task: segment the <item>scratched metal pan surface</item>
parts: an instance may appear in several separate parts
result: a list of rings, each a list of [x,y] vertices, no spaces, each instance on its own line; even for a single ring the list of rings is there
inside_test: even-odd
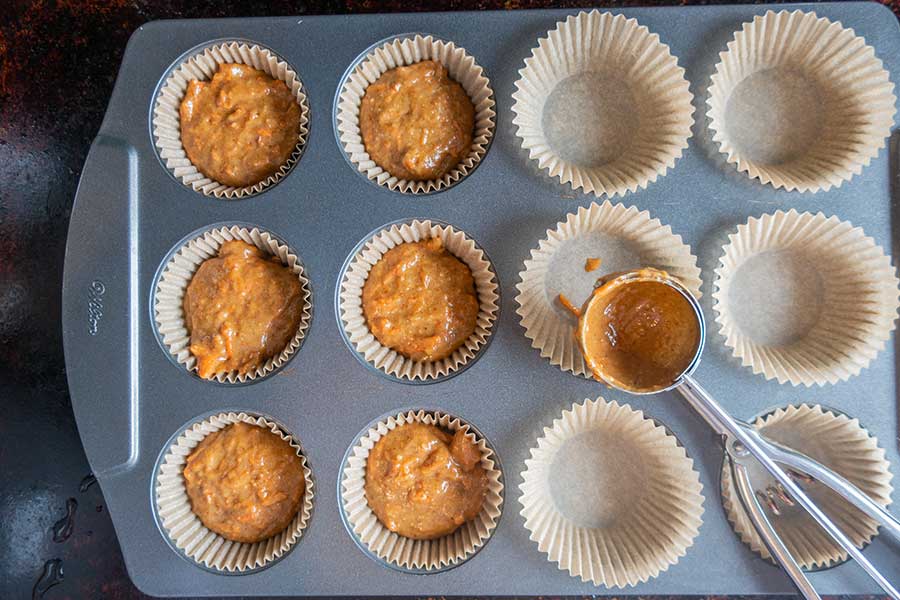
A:
[[[68,377],[80,435],[109,506],[130,575],[138,587],[151,595],[373,595],[760,594],[794,592],[782,573],[752,554],[732,532],[719,501],[718,482],[722,453],[711,432],[673,393],[635,398],[560,371],[531,348],[515,313],[515,283],[531,248],[568,213],[595,200],[546,178],[521,150],[509,110],[517,72],[541,36],[575,10],[168,21],[146,24],[132,35],[101,130],[84,167],[69,230],[64,287],[64,335]],[[867,169],[841,187],[812,195],[779,191],[751,180],[720,159],[705,127],[705,91],[718,55],[742,24],[770,7],[749,5],[616,10],[657,32],[686,69],[698,116],[686,154],[664,178],[618,201],[649,211],[689,242],[703,269],[703,303],[711,335],[697,377],[736,416],[746,418],[772,408],[802,401],[825,404],[857,417],[881,441],[896,473],[898,467],[897,365],[894,341],[858,376],[837,385],[808,389],[767,381],[739,365],[718,335],[711,304],[713,271],[728,233],[752,216],[781,209],[822,211],[852,222],[897,256],[897,202],[891,199],[889,154],[883,150]],[[541,431],[574,402],[601,395],[644,411],[674,432],[694,459],[704,487],[705,511],[699,536],[686,555],[659,577],[624,591],[595,587],[556,569],[528,538],[517,497],[527,451]],[[459,415],[475,425],[493,444],[505,468],[506,498],[498,529],[485,547],[462,566],[436,574],[414,575],[386,568],[361,552],[342,524],[336,482],[342,458],[363,425],[397,407],[430,407]],[[501,285],[501,315],[491,344],[472,366],[457,376],[431,385],[403,385],[361,365],[345,344],[335,318],[334,291],[343,261],[360,240],[379,225],[412,216],[452,223],[472,236],[491,258]],[[221,408],[242,408],[271,416],[300,437],[318,485],[311,524],[299,544],[283,560],[253,575],[225,576],[200,569],[171,550],[157,526],[152,510],[151,475],[163,445],[184,423]],[[357,55],[375,42],[403,32],[427,32],[463,46],[487,72],[497,99],[497,133],[483,162],[468,178],[445,192],[419,197],[398,194],[369,183],[348,165],[333,131],[333,104],[338,83]],[[152,281],[163,259],[187,233],[220,222],[248,222],[275,233],[299,253],[310,277],[314,300],[312,325],[298,354],[277,374],[251,385],[229,386],[204,382],[171,362],[155,338],[150,307]],[[154,150],[149,116],[158,84],[177,58],[194,47],[221,38],[249,39],[273,50],[297,69],[310,96],[310,137],[304,156],[284,180],[253,198],[226,202],[198,194],[174,179],[160,163]],[[798,5],[852,28],[873,46],[896,82],[900,76],[900,31],[894,15],[875,3]],[[878,589],[850,562],[812,576],[822,594],[875,593]],[[878,538],[865,551],[892,581],[900,581],[898,548]]]

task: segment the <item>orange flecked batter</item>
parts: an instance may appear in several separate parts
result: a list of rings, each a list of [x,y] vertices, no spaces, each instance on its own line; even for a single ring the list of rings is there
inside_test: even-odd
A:
[[[258,248],[239,240],[223,242],[218,257],[208,259],[202,263],[188,285],[183,301],[186,326],[190,335],[190,351],[196,357],[198,373],[203,378],[236,371],[242,374],[252,371],[283,350],[296,333],[300,323],[302,308],[302,289],[299,279],[275,257],[268,257]]]
[[[241,64],[221,64],[210,82],[191,80],[180,106],[181,135],[182,143],[191,162],[203,175],[228,186],[243,187],[257,183],[276,173],[291,155],[298,142],[300,115],[300,107],[284,82],[274,79],[261,71]]]
[[[398,67],[388,71],[368,87],[361,103],[359,116],[361,133],[366,151],[375,163],[390,174],[402,179],[418,181],[437,179],[458,165],[470,150],[474,131],[474,107],[462,86],[449,78],[446,68],[435,61],[423,61],[409,66]]]
[[[480,513],[487,489],[487,476],[480,464],[480,451],[461,431],[451,434],[439,427],[420,423],[408,423],[393,430],[377,442],[367,458],[365,487],[367,502],[380,521],[389,529],[403,536],[415,539],[432,539],[448,535]]]
[[[399,244],[387,252],[371,269],[362,291],[363,311],[369,328],[380,343],[415,361],[436,361],[451,355],[475,330],[479,306],[471,271],[465,264],[444,249],[438,237],[421,242]]]
[[[270,431],[258,426],[240,422],[208,435],[188,456],[183,474],[192,509],[206,527],[232,541],[250,543],[264,540],[284,530],[297,514],[305,489],[305,480],[301,461],[294,448]]]

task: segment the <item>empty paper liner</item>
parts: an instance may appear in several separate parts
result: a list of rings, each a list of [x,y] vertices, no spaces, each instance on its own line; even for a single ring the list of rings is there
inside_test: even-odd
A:
[[[602,204],[593,203],[570,214],[531,251],[531,258],[525,261],[517,288],[518,313],[526,335],[545,358],[562,369],[588,378],[592,378],[575,339],[576,319],[560,302],[558,297],[561,293],[576,306],[580,306],[588,299],[598,279],[611,273],[649,267],[660,269],[680,280],[696,297],[700,297],[700,270],[690,247],[646,211],[606,201]],[[585,269],[587,259],[599,259],[599,268],[590,272]]]
[[[599,398],[574,405],[549,427],[531,450],[522,477],[520,503],[530,537],[553,563],[583,581],[608,587],[633,586],[657,576],[683,557],[698,535],[703,509],[702,486],[692,461],[675,437],[640,411]]]
[[[716,273],[714,310],[725,342],[742,364],[769,379],[808,386],[839,382],[859,373],[876,357],[893,330],[898,306],[898,281],[890,259],[863,230],[833,216],[797,212],[793,209],[752,218],[730,235]]]
[[[495,129],[495,117],[493,92],[483,70],[467,52],[453,43],[429,36],[409,34],[393,38],[374,48],[364,57],[342,83],[336,108],[335,124],[341,145],[353,166],[370,180],[391,190],[405,193],[418,194],[442,190],[460,181],[476,167],[486,153]],[[439,178],[423,181],[401,179],[384,170],[371,159],[364,146],[359,121],[360,106],[368,86],[389,70],[427,60],[436,61],[446,67],[450,78],[460,84],[467,94],[474,108],[474,128],[471,149],[459,164]]]
[[[160,90],[153,106],[152,126],[155,145],[163,164],[183,184],[205,195],[229,199],[246,197],[260,192],[282,179],[302,156],[308,134],[309,109],[306,93],[296,72],[273,52],[263,47],[242,42],[233,41],[212,45],[186,59],[172,70]],[[251,66],[286,84],[300,108],[299,132],[296,147],[290,156],[276,173],[250,186],[236,187],[223,184],[213,180],[202,173],[192,164],[186,153],[181,139],[180,116],[180,105],[191,80],[205,81],[211,80],[220,64],[235,63]]]
[[[216,375],[213,380],[223,383],[242,383],[270,374],[288,361],[299,349],[309,327],[312,314],[311,293],[308,279],[298,256],[294,251],[268,232],[237,226],[222,226],[207,231],[188,241],[172,255],[162,269],[155,287],[153,302],[155,323],[159,339],[165,349],[177,363],[193,373],[197,373],[197,362],[190,350],[190,334],[186,326],[183,305],[184,295],[195,272],[205,260],[216,257],[221,246],[226,241],[239,240],[255,246],[270,256],[275,256],[298,277],[301,284],[302,311],[297,332],[282,351],[251,372],[243,374],[236,371]]]
[[[840,185],[862,170],[883,146],[893,124],[896,100],[888,74],[872,48],[852,30],[813,13],[796,10],[766,13],[743,25],[722,53],[709,87],[708,108],[709,126],[720,150],[738,170],[776,188],[814,192]]]
[[[187,558],[211,570],[227,572],[247,573],[255,571],[282,557],[299,541],[309,521],[313,506],[314,486],[312,475],[300,443],[279,425],[263,416],[229,412],[215,415],[194,424],[179,434],[161,458],[154,482],[154,503],[159,523],[170,543]],[[231,541],[209,530],[192,511],[183,476],[186,459],[197,445],[208,435],[240,421],[270,430],[293,447],[301,460],[305,481],[305,492],[299,511],[285,530],[266,540],[254,543],[243,543]]]
[[[339,280],[338,307],[340,322],[349,345],[366,363],[390,376],[409,381],[425,381],[445,377],[456,372],[477,357],[493,332],[499,309],[499,284],[493,268],[483,250],[463,232],[449,225],[429,221],[413,221],[390,224],[372,235],[359,245],[358,250],[347,262]],[[362,292],[371,269],[387,251],[400,244],[425,240],[440,237],[444,248],[467,266],[471,271],[479,304],[475,329],[468,339],[448,357],[435,361],[419,361],[413,360],[381,344],[369,329],[363,309]]]
[[[807,455],[845,478],[879,504],[888,507],[892,490],[890,483],[892,477],[884,450],[878,447],[878,443],[856,420],[821,407],[802,404],[779,409],[755,420],[754,426],[766,437]],[[759,501],[771,524],[797,563],[806,570],[828,567],[846,560],[849,556],[799,505],[791,506],[779,499],[776,503],[781,515],[774,515],[765,501]],[[850,539],[859,549],[870,542],[878,532],[878,524],[820,482],[796,481],[810,497]],[[736,489],[727,459],[722,471],[721,488],[724,507],[729,520],[742,541],[767,561],[772,559],[743,505]],[[768,486],[774,486],[776,482],[761,465],[754,461],[747,465],[754,490],[765,495]]]
[[[411,410],[387,417],[365,430],[348,453],[340,474],[340,490],[343,515],[349,531],[374,558],[388,566],[416,573],[438,572],[460,564],[473,556],[491,537],[500,518],[503,501],[503,480],[498,460],[487,440],[463,419],[439,411]],[[413,421],[441,427],[452,432],[462,430],[481,452],[481,466],[487,474],[487,489],[481,512],[449,535],[431,540],[421,540],[404,537],[386,528],[378,519],[367,503],[365,489],[366,465],[369,454],[377,442],[391,431]]]
[[[693,120],[692,96],[683,70],[660,38],[634,19],[595,10],[569,17],[541,39],[520,71],[513,99],[514,123],[523,148],[550,176],[590,194],[612,196],[643,188],[672,168],[687,146]]]

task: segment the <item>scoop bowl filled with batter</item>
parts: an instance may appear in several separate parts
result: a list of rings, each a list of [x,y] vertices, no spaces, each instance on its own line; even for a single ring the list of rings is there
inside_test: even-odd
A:
[[[701,312],[695,300],[681,283],[664,272],[646,267],[636,271],[611,275],[599,281],[593,293],[578,312],[577,341],[588,366],[596,378],[622,390],[637,394],[656,393],[676,386],[683,376],[697,365],[702,351],[705,331]]]

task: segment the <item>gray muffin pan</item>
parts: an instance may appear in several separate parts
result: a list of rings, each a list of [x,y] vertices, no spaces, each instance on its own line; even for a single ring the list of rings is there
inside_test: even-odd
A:
[[[151,595],[392,595],[751,594],[794,593],[787,577],[749,551],[732,531],[720,503],[718,478],[723,454],[713,434],[674,393],[636,398],[566,373],[543,360],[524,335],[515,311],[515,283],[531,248],[568,213],[595,200],[547,178],[521,149],[509,111],[517,73],[539,38],[577,10],[271,18],[153,22],[138,28],[129,42],[107,113],[84,167],[72,215],[65,262],[63,325],[68,377],[79,430],[89,461],[101,484],[132,580]],[[739,365],[718,335],[711,303],[713,272],[728,234],[750,217],[780,209],[820,211],[857,224],[896,257],[897,165],[885,150],[860,174],[838,188],[814,194],[779,191],[751,180],[723,161],[706,128],[705,90],[719,54],[742,24],[770,7],[746,5],[616,10],[656,32],[686,70],[696,108],[693,138],[675,168],[648,188],[615,200],[647,210],[691,244],[704,272],[703,303],[711,335],[697,377],[736,417],[747,418],[773,407],[802,402],[825,404],[856,417],[880,440],[895,471],[898,467],[897,356],[893,340],[860,375],[837,385],[808,389],[767,381]],[[688,553],[657,578],[624,591],[597,588],[557,569],[528,537],[517,499],[527,451],[547,425],[574,402],[600,396],[639,408],[671,429],[694,459],[705,490],[704,524]],[[360,551],[342,523],[336,482],[343,455],[362,427],[376,417],[402,407],[430,407],[457,414],[478,427],[494,446],[504,467],[505,501],[498,529],[484,548],[460,567],[436,574],[416,575],[389,569]],[[406,385],[361,365],[342,339],[333,304],[340,267],[361,238],[383,224],[413,216],[451,222],[477,240],[491,258],[501,285],[501,311],[490,346],[465,373],[431,385]],[[285,558],[251,575],[226,576],[206,571],[173,552],[154,520],[150,475],[169,436],[202,414],[224,409],[243,409],[272,416],[296,435],[305,448],[317,485],[313,516],[304,537]],[[336,86],[358,54],[379,40],[410,31],[430,33],[463,46],[485,70],[496,96],[497,126],[493,144],[479,167],[461,183],[444,192],[419,197],[395,193],[367,182],[349,166],[332,130]],[[155,337],[150,304],[153,279],[166,254],[188,233],[222,221],[254,224],[279,236],[299,253],[311,280],[314,319],[300,351],[278,374],[248,385],[221,385],[203,381],[171,362]],[[170,66],[192,48],[225,38],[251,40],[272,49],[297,70],[310,96],[310,136],[303,156],[283,181],[254,197],[230,202],[204,196],[177,182],[158,160],[149,120],[157,89]],[[773,6],[776,10],[806,8],[852,28],[873,46],[896,82],[900,69],[900,29],[891,11],[873,2]],[[877,587],[855,564],[849,563],[812,575],[822,594],[877,593]],[[878,537],[865,551],[891,581],[900,581],[900,547]]]

